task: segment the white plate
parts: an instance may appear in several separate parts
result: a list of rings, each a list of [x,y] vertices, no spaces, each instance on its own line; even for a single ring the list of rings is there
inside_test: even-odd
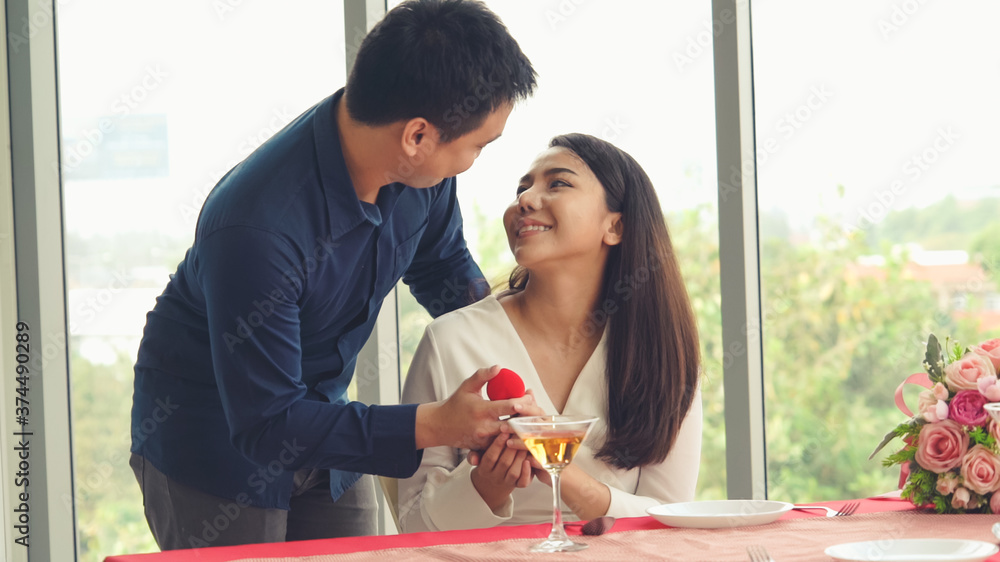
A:
[[[825,554],[839,561],[852,562],[882,561],[880,562],[930,562],[934,561],[977,562],[984,560],[1000,551],[996,544],[979,541],[951,539],[885,539],[881,540],[840,544],[826,548]]]
[[[765,524],[776,520],[793,507],[791,503],[763,500],[717,500],[664,504],[646,509],[647,513],[663,524],[674,527],[695,528],[726,528]]]

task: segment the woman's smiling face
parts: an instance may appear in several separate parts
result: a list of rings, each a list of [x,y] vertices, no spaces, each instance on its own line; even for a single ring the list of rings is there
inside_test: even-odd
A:
[[[607,207],[605,190],[588,166],[574,152],[562,147],[552,147],[540,154],[518,183],[517,196],[504,212],[504,223],[510,247],[518,264],[531,270],[546,264],[582,259],[592,264],[599,258],[602,269],[608,247],[620,241],[618,225],[620,214],[611,212]]]

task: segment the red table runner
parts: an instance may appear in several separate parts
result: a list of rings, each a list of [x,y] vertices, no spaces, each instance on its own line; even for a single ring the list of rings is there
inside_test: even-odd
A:
[[[448,552],[478,557],[485,553],[510,559],[534,541],[548,535],[549,524],[455,531],[433,532],[371,537],[362,537],[196,549],[139,555],[110,556],[104,562],[174,562],[185,561],[228,562],[236,560],[293,559],[312,556],[318,562],[333,554],[362,553],[393,548],[397,557],[402,555],[398,549],[418,549],[443,545],[469,545],[469,549],[455,546],[406,552],[408,558],[420,555],[431,558]],[[626,559],[643,555],[642,543],[672,540],[679,549],[684,543],[693,550],[702,545],[713,545],[717,549],[705,559],[745,559],[745,555],[735,558],[722,558],[727,542],[733,553],[746,547],[754,533],[803,533],[811,537],[820,532],[814,529],[834,529],[820,521],[813,523],[796,521],[800,519],[823,519],[822,511],[793,511],[784,515],[777,524],[722,530],[700,530],[678,529],[668,534],[644,534],[643,531],[672,529],[649,517],[619,519],[611,532],[617,536],[585,537],[583,542],[591,542],[591,549],[583,552],[609,559],[607,554],[617,552]],[[837,519],[846,541],[831,535],[829,544],[886,537],[889,533],[899,539],[907,536],[899,524],[883,534],[889,525],[887,517],[857,517],[858,514],[898,511],[909,511],[916,515],[922,512],[905,501],[891,498],[871,498],[863,501],[855,516]],[[932,516],[946,519],[908,518],[904,525],[911,526],[917,520],[937,522],[962,521],[972,522],[971,518],[996,518],[992,516]],[[974,536],[963,537],[984,540],[989,536],[989,525],[984,524],[980,534],[978,520]],[[817,555],[816,546],[800,541],[799,549]],[[333,558],[363,560],[371,558],[362,554]],[[866,529],[879,533],[871,537],[861,537],[856,533]],[[776,556],[780,545],[768,543],[772,556]],[[837,508],[846,501],[817,503]],[[634,545],[633,553],[622,552],[623,545]],[[809,559],[797,556],[794,551],[788,551],[792,559]],[[851,530],[842,525],[851,519]],[[1000,562],[1000,555],[991,559]],[[943,526],[941,532],[949,532]]]

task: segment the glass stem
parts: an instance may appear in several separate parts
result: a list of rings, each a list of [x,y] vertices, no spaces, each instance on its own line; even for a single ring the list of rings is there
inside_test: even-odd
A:
[[[569,542],[569,537],[566,535],[563,524],[560,503],[560,468],[556,468],[549,471],[552,479],[553,501],[553,522],[548,541],[552,541]]]

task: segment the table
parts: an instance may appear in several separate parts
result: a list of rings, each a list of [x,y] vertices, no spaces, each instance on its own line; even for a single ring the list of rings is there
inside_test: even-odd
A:
[[[745,547],[752,544],[763,544],[778,562],[793,560],[830,560],[823,555],[824,546],[846,542],[869,540],[891,541],[900,538],[957,538],[993,541],[990,527],[998,518],[992,515],[939,515],[916,509],[909,502],[893,497],[877,497],[863,500],[854,516],[828,518],[819,510],[788,512],[779,521],[766,525],[728,529],[680,529],[665,526],[650,517],[619,519],[609,533],[599,537],[579,537],[591,547],[583,552],[538,555],[526,552],[527,546],[548,535],[549,524],[371,537],[362,537],[196,549],[148,554],[110,556],[104,562],[177,562],[184,561],[217,562],[245,561],[290,562],[362,561],[386,559],[410,559],[577,560],[625,560],[629,562],[650,559],[673,560],[746,560]],[[838,508],[846,501],[810,503]],[[999,554],[990,558],[990,562],[1000,562]]]

